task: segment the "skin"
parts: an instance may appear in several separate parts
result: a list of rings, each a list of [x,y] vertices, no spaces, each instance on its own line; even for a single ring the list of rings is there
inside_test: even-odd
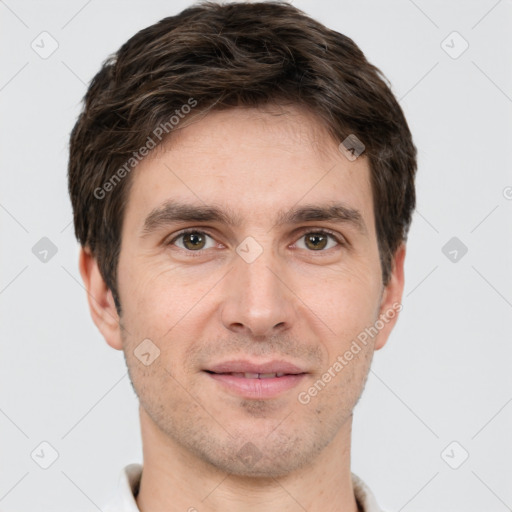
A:
[[[144,467],[137,503],[142,512],[157,510],[243,511],[358,511],[350,475],[352,412],[364,388],[374,351],[383,347],[398,317],[398,311],[307,405],[299,402],[298,393],[308,389],[344,354],[358,334],[399,303],[403,293],[405,244],[395,254],[391,279],[385,288],[382,283],[368,163],[364,154],[350,162],[315,117],[297,107],[277,110],[269,108],[215,111],[175,132],[171,140],[144,159],[135,169],[124,218],[118,273],[118,288],[123,311],[119,319],[112,297],[88,248],[81,250],[80,269],[88,293],[91,316],[109,345],[124,352],[132,383],[139,398]],[[225,390],[202,370],[210,364],[241,358],[257,362],[279,359],[292,362],[309,372],[297,387],[269,399],[245,399]],[[180,222],[164,226],[145,236],[141,235],[145,217],[165,200],[177,198],[187,203],[226,205],[243,219],[239,228],[216,222]],[[305,204],[323,204],[341,201],[362,214],[367,233],[359,232],[354,226],[330,221],[310,221],[295,225],[275,225],[276,212]],[[306,243],[307,234],[326,227],[349,242],[343,247],[331,238],[320,250]],[[143,339],[151,339],[161,354],[146,367],[133,353]],[[250,235],[264,251],[250,264],[236,253],[237,246]],[[170,243],[184,227],[202,230],[208,235],[198,251],[186,236]],[[258,461],[249,464],[237,455],[249,441]]]

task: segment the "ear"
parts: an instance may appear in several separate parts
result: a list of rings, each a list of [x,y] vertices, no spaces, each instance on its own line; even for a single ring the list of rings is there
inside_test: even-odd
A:
[[[405,243],[402,243],[395,253],[392,263],[392,270],[389,282],[383,291],[379,313],[379,318],[384,325],[379,331],[375,341],[374,349],[379,350],[384,346],[392,330],[398,319],[399,313],[403,307],[401,303],[404,286],[404,263],[406,251]]]
[[[102,276],[95,258],[88,247],[82,247],[80,251],[79,262],[79,269],[87,292],[89,308],[93,321],[98,328],[109,345],[115,349],[122,350],[122,342],[120,322],[113,297]]]

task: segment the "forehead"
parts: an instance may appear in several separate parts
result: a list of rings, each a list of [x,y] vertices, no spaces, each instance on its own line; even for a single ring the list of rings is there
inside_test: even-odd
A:
[[[125,222],[133,222],[132,227],[140,226],[151,212],[172,200],[195,205],[224,204],[229,212],[235,214],[240,224],[245,221],[274,221],[283,217],[283,212],[301,205],[346,204],[347,208],[360,212],[367,225],[373,223],[373,209],[368,160],[363,156],[351,162],[338,149],[339,141],[335,141],[315,116],[301,109],[289,107],[286,111],[238,108],[210,113],[204,117],[197,117],[172,134],[170,138],[137,166],[133,173],[125,218]]]

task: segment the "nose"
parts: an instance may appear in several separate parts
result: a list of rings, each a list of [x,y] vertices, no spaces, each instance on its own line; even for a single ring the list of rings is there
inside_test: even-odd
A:
[[[242,258],[236,258],[233,269],[227,275],[224,281],[225,291],[225,299],[222,305],[222,322],[225,328],[235,333],[253,337],[267,337],[278,334],[290,328],[296,320],[295,296],[290,286],[284,269],[272,255],[270,250],[265,250],[256,260],[249,263]]]

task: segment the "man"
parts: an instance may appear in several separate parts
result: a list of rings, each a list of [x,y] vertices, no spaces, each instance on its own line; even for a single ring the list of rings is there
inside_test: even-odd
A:
[[[375,512],[380,510],[369,488],[350,469],[352,413],[364,387],[374,351],[383,347],[397,319],[404,283],[405,242],[415,204],[416,149],[403,113],[378,69],[371,65],[351,39],[323,26],[287,3],[201,3],[138,32],[106,61],[90,85],[70,143],[69,182],[76,235],[82,246],[79,264],[93,320],[110,346],[123,352],[139,402],[144,464],[125,467],[118,495],[106,511],[300,511]]]

